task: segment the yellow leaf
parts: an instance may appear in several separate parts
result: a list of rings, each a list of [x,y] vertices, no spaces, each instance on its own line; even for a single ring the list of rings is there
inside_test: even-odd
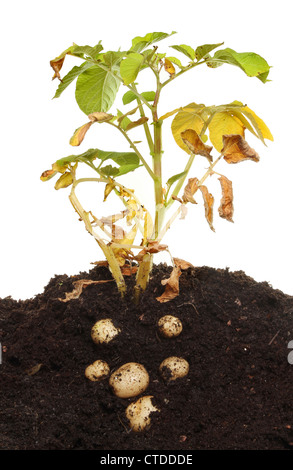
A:
[[[173,76],[175,73],[175,69],[172,63],[169,59],[165,58],[164,63],[164,67],[166,71],[171,75],[169,76]]]
[[[274,139],[269,129],[262,119],[258,116],[249,107],[245,106],[242,110],[243,113],[249,118],[256,129],[256,131],[260,130],[261,134],[265,140],[266,139],[273,141]]]
[[[222,146],[222,136],[226,134],[236,134],[240,135],[244,137],[244,132],[245,128],[241,121],[235,116],[231,116],[229,113],[225,112],[216,113],[212,119],[208,127],[209,131],[209,137],[211,142],[217,151],[221,152]]]
[[[107,198],[112,191],[114,189],[116,184],[115,183],[111,178],[109,178],[110,182],[106,184],[104,192],[104,198],[103,202],[105,202]]]
[[[55,185],[55,189],[58,190],[62,188],[65,188],[69,186],[73,183],[73,178],[71,173],[69,172],[64,172],[57,181]]]
[[[188,129],[181,133],[181,137],[183,141],[193,154],[195,154],[200,155],[206,157],[211,163],[212,161],[212,157],[210,154],[212,147],[205,145],[200,138],[196,132],[192,129]]]
[[[91,121],[83,125],[77,129],[76,130],[70,140],[70,145],[75,146],[79,146],[83,140],[87,132],[93,123],[93,121]]]
[[[192,103],[185,107],[181,108],[173,120],[171,126],[172,133],[175,140],[179,147],[188,153],[190,153],[190,150],[182,140],[181,133],[187,129],[193,129],[199,136],[204,125],[204,122],[201,118],[198,113],[204,108],[204,105],[199,105]]]
[[[143,241],[143,245],[146,243],[147,239],[151,237],[153,232],[153,223],[152,218],[149,212],[145,209],[144,210],[144,226]]]
[[[181,110],[183,108],[176,108],[176,109],[172,111],[165,114],[158,119],[160,120],[164,120],[168,118],[169,117],[170,117]]]
[[[252,149],[241,135],[223,135],[223,147],[221,152],[224,156],[224,158],[228,163],[232,164],[247,160],[252,160],[258,163],[259,159],[259,156],[254,149]]]
[[[43,181],[47,181],[52,178],[52,177],[56,175],[57,171],[56,171],[52,169],[51,170],[47,170],[42,173],[40,179]]]
[[[218,211],[220,216],[221,217],[231,222],[233,222],[233,210],[234,212],[233,203],[233,192],[232,183],[229,179],[222,175],[218,180],[220,181],[222,192],[222,197]]]

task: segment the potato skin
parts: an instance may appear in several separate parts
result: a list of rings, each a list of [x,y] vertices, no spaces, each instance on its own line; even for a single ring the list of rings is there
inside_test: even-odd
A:
[[[145,391],[149,384],[149,375],[144,366],[138,363],[131,362],[123,365],[111,374],[109,381],[109,384],[113,391],[115,395],[121,398],[129,398],[134,397]]]

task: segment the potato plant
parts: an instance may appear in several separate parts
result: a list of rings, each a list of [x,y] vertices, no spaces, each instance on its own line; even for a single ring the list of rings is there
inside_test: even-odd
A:
[[[245,131],[250,132],[264,143],[266,139],[273,140],[270,130],[259,116],[245,104],[238,101],[220,105],[202,104],[192,101],[163,115],[159,113],[160,94],[184,73],[191,73],[196,67],[206,66],[212,69],[226,64],[238,67],[249,77],[255,77],[263,83],[267,82],[270,67],[265,59],[253,52],[237,52],[230,48],[223,48],[223,43],[200,45],[196,47],[183,44],[168,46],[169,53],[160,51],[157,44],[175,33],[154,32],[133,39],[129,50],[105,51],[100,41],[96,46],[79,46],[74,44],[49,63],[54,71],[53,79],[59,79],[59,85],[53,98],[59,97],[70,84],[76,81],[75,97],[78,105],[88,118],[74,131],[69,144],[75,148],[82,143],[93,126],[109,126],[124,137],[128,150],[91,148],[81,153],[67,156],[55,161],[50,169],[42,173],[41,180],[46,181],[58,174],[55,189],[69,188],[69,200],[87,230],[95,239],[105,256],[107,264],[122,296],[126,293],[125,275],[136,270],[136,283],[134,297],[138,301],[140,293],[146,289],[152,267],[154,254],[169,249],[162,242],[164,236],[177,217],[184,218],[188,205],[196,204],[195,195],[199,190],[203,200],[206,220],[213,231],[214,198],[205,183],[209,176],[217,175],[222,193],[218,208],[219,216],[233,222],[233,192],[232,183],[226,176],[214,171],[220,160],[233,164],[249,160],[259,162],[259,156],[245,140]],[[121,212],[105,217],[97,217],[90,208],[85,209],[78,198],[77,189],[79,185],[92,182],[103,185],[104,200],[115,195],[121,202]],[[142,167],[145,171],[145,178],[152,180],[154,189],[154,214],[148,207],[150,201],[140,201],[135,190],[122,185],[119,178]],[[178,171],[166,181],[163,180],[162,164],[168,165],[167,155],[163,153],[163,129],[169,122],[179,152],[187,156],[182,166],[183,157],[178,159]],[[173,269],[170,279],[165,280],[166,291],[158,300],[164,302],[177,295],[179,274],[184,267],[183,261],[172,257]],[[62,78],[60,73],[65,59],[69,54],[82,62],[75,66]],[[148,89],[140,89],[139,80],[145,69],[149,69],[153,77]],[[139,127],[143,128],[148,150],[147,156],[141,149],[141,143],[135,137],[135,130]],[[207,167],[203,175],[196,175],[194,167],[198,158],[206,158]],[[121,85],[126,89],[116,110],[112,110]],[[78,177],[78,171],[81,165],[91,171],[90,177]]]

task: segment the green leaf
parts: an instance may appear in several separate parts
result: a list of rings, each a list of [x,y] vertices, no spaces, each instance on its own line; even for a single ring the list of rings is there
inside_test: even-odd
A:
[[[111,67],[119,65],[122,59],[126,56],[126,52],[116,51],[109,51],[103,54],[103,60],[105,63],[107,65]]]
[[[131,120],[127,117],[129,116],[124,115],[121,111],[117,110],[117,115],[119,123],[119,125],[125,132],[128,126],[131,122]],[[119,118],[122,118],[122,119],[119,120]],[[123,119],[122,116],[123,116],[124,116]]]
[[[184,44],[178,45],[169,46],[176,50],[182,53],[192,60],[193,60],[196,58],[194,49],[190,46]]]
[[[87,61],[80,65],[81,66],[76,66],[71,69],[65,77],[63,77],[62,82],[60,82],[55,94],[53,98],[55,98],[59,97],[64,90],[82,73],[89,68],[93,66],[94,65]]]
[[[212,44],[207,44],[200,46],[197,47],[195,51],[195,56],[197,61],[201,60],[203,58],[208,55],[211,51],[220,46],[224,44],[223,41],[222,43]]]
[[[103,47],[99,42],[96,46],[92,47],[87,45],[83,46],[79,46],[75,44],[72,47],[69,53],[73,55],[75,55],[79,57],[82,56],[85,58],[88,57],[94,60],[98,58],[99,54],[103,48]]]
[[[98,65],[94,65],[79,75],[76,86],[76,100],[81,110],[87,115],[97,111],[103,112],[107,112],[111,107],[114,102],[121,82],[114,76],[112,72],[101,69]]]
[[[146,34],[144,37],[137,36],[132,40],[132,44],[131,51],[138,52],[140,52],[152,44],[160,41],[176,33],[174,30],[172,33],[156,32]]]
[[[107,176],[120,176],[134,170],[140,166],[140,161],[138,156],[133,152],[119,152],[105,151],[98,149],[90,149],[85,152],[79,155],[71,155],[58,160],[56,162],[53,166],[53,170],[58,171],[64,172],[68,166],[72,163],[76,163],[78,162],[82,163],[93,164],[94,159],[99,159],[103,163],[109,160],[111,160],[118,165],[118,168],[110,165],[107,165],[103,167],[100,166],[97,168],[100,173]]]
[[[229,48],[217,51],[211,59],[209,59],[209,62],[227,63],[228,64],[237,66],[243,70],[249,77],[255,77],[259,78],[262,82],[266,83],[270,67],[265,59],[258,55],[252,52],[237,53],[237,52]]]
[[[135,100],[138,97],[131,91],[127,91],[123,96],[122,100],[124,105],[128,104]],[[140,93],[142,97],[143,97],[148,101],[154,101],[155,97],[155,93],[154,91],[150,91],[148,92],[144,92]]]
[[[120,73],[125,85],[128,85],[134,82],[141,68],[144,59],[143,55],[142,55],[138,53],[130,53],[127,57],[127,58],[122,61],[120,65]]]
[[[184,171],[180,173],[172,176],[172,177],[169,178],[166,184],[169,189],[176,181],[177,181],[183,177],[188,173],[188,171]]]

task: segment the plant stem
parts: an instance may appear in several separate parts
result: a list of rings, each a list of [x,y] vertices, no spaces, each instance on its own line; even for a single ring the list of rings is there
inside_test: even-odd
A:
[[[143,125],[150,152],[151,155],[154,151],[154,144],[150,131],[149,126],[147,122],[146,121]],[[142,105],[141,99],[137,96],[136,98],[140,113],[141,117],[145,117],[145,114],[144,109]],[[137,89],[134,83],[132,86],[132,91],[136,91],[137,93]]]
[[[153,180],[156,178],[154,173],[148,164],[135,145],[129,137],[127,133],[119,126],[118,126],[112,122],[108,121],[107,124],[111,125],[120,131],[130,145],[130,146],[134,151],[137,155],[144,166]]]

